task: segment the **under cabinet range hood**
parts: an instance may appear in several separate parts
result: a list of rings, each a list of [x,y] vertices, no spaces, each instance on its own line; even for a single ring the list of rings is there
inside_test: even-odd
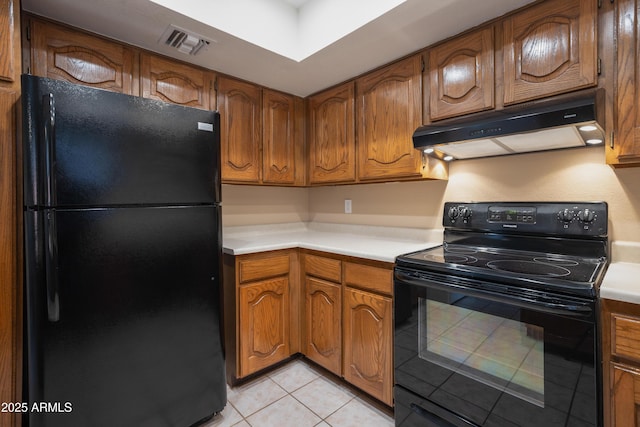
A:
[[[423,150],[428,155],[446,160],[478,158],[575,147],[597,144],[601,144],[604,140],[603,122],[604,112],[604,89],[588,90],[507,107],[502,110],[474,114],[463,118],[450,119],[419,127],[413,134],[414,148]]]

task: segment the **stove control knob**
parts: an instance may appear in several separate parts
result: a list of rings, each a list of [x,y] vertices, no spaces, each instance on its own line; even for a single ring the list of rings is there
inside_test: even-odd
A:
[[[565,222],[563,223],[568,223],[572,221],[574,217],[574,211],[567,209],[565,209],[560,211],[559,210],[558,217],[559,220]]]
[[[453,206],[455,207],[450,207],[448,211],[448,215],[449,219],[453,222],[457,219],[460,214],[458,207]]]
[[[461,218],[465,220],[471,217],[472,213],[472,210],[467,207],[461,207],[459,210]]]
[[[578,214],[578,219],[582,222],[586,223],[590,223],[594,221],[595,219],[595,213],[592,209],[584,208],[586,209],[580,211]]]

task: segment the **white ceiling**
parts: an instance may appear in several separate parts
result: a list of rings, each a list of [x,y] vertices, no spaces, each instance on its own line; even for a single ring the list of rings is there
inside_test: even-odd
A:
[[[529,3],[534,0],[234,0],[21,0],[24,10],[81,28],[149,50],[293,94],[305,96],[351,78]],[[170,24],[197,34],[213,42],[196,57],[183,54],[159,42]]]
[[[311,0],[282,0],[286,3],[294,7],[294,8],[298,8],[305,4],[309,2]]]

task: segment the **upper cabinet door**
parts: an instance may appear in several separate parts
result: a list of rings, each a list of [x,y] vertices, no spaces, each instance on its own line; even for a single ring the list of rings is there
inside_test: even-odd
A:
[[[416,128],[421,125],[422,117],[421,57],[417,55],[357,79],[356,85],[356,105],[358,145],[358,176],[360,180],[419,177],[421,165],[421,153],[413,147],[412,136]]]
[[[494,108],[494,35],[493,26],[454,39],[429,50],[430,120],[437,120]]]
[[[309,179],[311,184],[349,182],[355,182],[355,148],[354,83],[350,82],[309,98],[309,114],[308,118],[309,134]]]
[[[139,95],[138,76],[133,74],[136,55],[133,50],[121,44],[111,42],[101,38],[74,31],[49,23],[45,24],[33,19],[32,24],[32,74],[43,77],[62,80],[131,95]]]
[[[16,57],[14,53],[14,48],[16,46],[16,33],[14,24],[15,18],[15,13],[19,12],[19,5],[17,5],[17,10],[14,11],[15,6],[13,0],[0,2],[0,29],[0,52],[3,52],[0,56],[0,80],[13,81]]]
[[[261,95],[262,91],[260,87],[246,82],[220,76],[217,80],[218,104],[221,120],[221,172],[223,182],[242,182],[259,183],[261,178],[261,134],[262,130],[261,121],[261,114],[262,106]]]
[[[620,0],[617,5],[617,36],[616,68],[617,72],[615,102],[614,108],[616,133],[611,144],[607,146],[607,163],[617,166],[640,166],[640,109],[638,105],[640,97],[640,38],[638,34],[640,27],[640,0]]]
[[[509,104],[552,95],[577,89],[597,85],[597,2],[593,0],[565,0],[563,1],[546,1],[525,10],[509,18],[504,21],[504,103]]]
[[[211,89],[214,73],[206,70],[147,53],[141,55],[141,65],[142,97],[149,98],[186,106],[209,110],[215,109],[215,99],[211,93]]]
[[[263,182],[275,184],[295,184],[295,154],[296,150],[295,125],[295,116],[296,112],[294,96],[266,89],[263,92]]]

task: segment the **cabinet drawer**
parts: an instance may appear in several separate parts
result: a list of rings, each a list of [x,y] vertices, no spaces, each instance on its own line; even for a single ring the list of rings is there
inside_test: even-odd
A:
[[[335,259],[320,257],[312,255],[305,255],[304,264],[305,274],[339,283],[341,283],[342,270],[341,261]]]
[[[611,343],[612,347],[611,352],[618,356],[629,358],[640,361],[640,318],[635,318],[612,314],[612,339]]]
[[[288,274],[290,269],[290,259],[289,255],[279,255],[266,258],[256,259],[248,259],[240,260],[238,265],[239,273],[239,282],[242,283]]]
[[[392,270],[388,269],[357,264],[353,263],[345,263],[345,283],[356,287],[382,293],[391,295],[393,283],[392,278]]]

